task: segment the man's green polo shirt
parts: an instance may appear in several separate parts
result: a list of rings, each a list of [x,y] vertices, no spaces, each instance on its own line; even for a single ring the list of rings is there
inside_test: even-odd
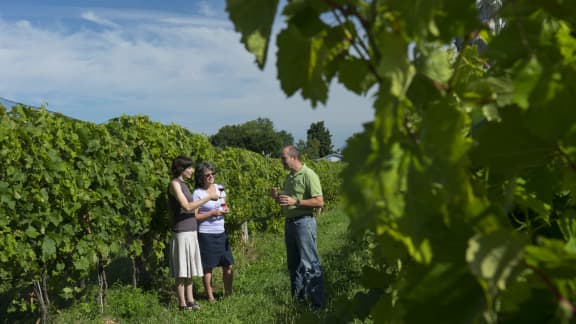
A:
[[[322,187],[319,178],[316,173],[305,165],[304,165],[296,172],[291,172],[288,174],[284,183],[284,188],[283,192],[295,199],[300,200],[308,199],[313,197],[322,196]],[[287,219],[303,216],[313,216],[313,208],[301,206],[300,207],[294,206],[283,206],[283,210],[284,214]]]

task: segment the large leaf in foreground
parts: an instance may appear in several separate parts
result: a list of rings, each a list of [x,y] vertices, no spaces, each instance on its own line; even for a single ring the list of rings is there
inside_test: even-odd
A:
[[[266,61],[267,53],[271,31],[278,4],[278,0],[227,0],[227,10],[231,19],[235,26],[236,31],[240,32],[242,36],[241,41],[245,46],[247,50],[255,55],[257,64],[261,70],[264,66]]]

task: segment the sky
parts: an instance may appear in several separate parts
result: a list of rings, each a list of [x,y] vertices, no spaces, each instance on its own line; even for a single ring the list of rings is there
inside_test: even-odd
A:
[[[373,119],[371,98],[358,96],[346,90],[334,80],[332,84],[328,102],[313,109],[308,101],[304,101],[298,93],[291,97],[284,95],[276,78],[275,39],[271,43],[266,68],[260,71],[254,62],[254,57],[245,50],[225,11],[225,0],[1,0],[0,5],[0,97],[32,106],[45,105],[48,110],[89,122],[102,123],[121,115],[147,115],[154,121],[166,124],[177,124],[199,134],[212,135],[225,125],[235,125],[259,118],[269,118],[277,131],[284,130],[292,134],[296,141],[306,138],[306,132],[312,123],[323,121],[332,135],[332,142],[335,148],[343,147],[348,137],[362,130],[362,124]],[[274,35],[282,28],[281,16],[274,27]]]

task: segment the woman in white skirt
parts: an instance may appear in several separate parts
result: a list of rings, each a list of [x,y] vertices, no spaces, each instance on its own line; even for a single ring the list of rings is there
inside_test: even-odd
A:
[[[211,200],[218,200],[219,197],[215,190],[209,192],[207,196],[198,201],[194,201],[191,193],[185,181],[191,178],[194,172],[193,166],[194,162],[189,158],[180,156],[174,159],[172,165],[172,178],[168,190],[169,203],[173,214],[172,239],[170,249],[170,267],[172,275],[176,278],[176,291],[179,302],[179,308],[182,310],[198,310],[199,306],[194,299],[193,293],[192,280],[192,276],[203,276],[203,272],[197,234],[197,224],[195,216],[195,209],[207,202]]]

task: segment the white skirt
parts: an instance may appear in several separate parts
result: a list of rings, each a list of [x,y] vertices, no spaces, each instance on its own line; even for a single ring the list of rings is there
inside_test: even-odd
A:
[[[201,256],[198,242],[197,231],[190,232],[185,232],[173,233],[170,249],[170,266],[171,272],[174,277],[186,278],[190,278],[193,276],[203,276],[203,270],[201,260]]]

